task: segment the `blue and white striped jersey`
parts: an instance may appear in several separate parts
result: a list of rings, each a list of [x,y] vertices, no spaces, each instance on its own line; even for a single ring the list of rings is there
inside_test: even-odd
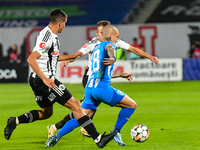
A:
[[[101,41],[99,41],[98,37],[94,37],[92,40],[82,46],[82,47],[79,51],[83,52],[83,55],[88,54],[88,67],[90,68],[91,64],[92,54],[94,50],[96,45],[101,43]],[[119,38],[117,44],[116,42],[116,47],[119,48],[121,48],[125,50],[129,50],[128,49],[130,45],[130,44],[127,43],[120,39]],[[89,75],[91,74],[91,70],[89,69],[88,73],[86,74]]]
[[[103,42],[97,45],[96,46],[93,52],[92,56],[91,71],[91,75],[87,85],[87,87],[97,87],[98,83],[101,81],[103,81],[109,83],[111,82],[112,72],[113,72],[114,64],[113,64],[110,66],[108,66],[104,65],[102,61],[106,58],[109,58],[106,48],[106,46],[113,46],[116,51],[116,47],[115,43],[114,43],[110,41],[103,41]]]

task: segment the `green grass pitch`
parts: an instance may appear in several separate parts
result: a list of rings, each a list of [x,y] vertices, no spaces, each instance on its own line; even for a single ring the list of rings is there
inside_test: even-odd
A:
[[[162,149],[167,150],[195,150],[200,149],[200,81],[194,81],[192,82],[166,82],[144,83],[113,83],[112,86],[123,91],[137,102],[138,106],[135,112],[123,128],[121,132],[123,140],[127,146],[121,147],[112,141],[103,149],[110,150],[117,150],[121,149],[132,150],[158,150]],[[24,84],[0,84],[0,150],[40,150],[44,149],[59,150],[84,150],[99,149],[91,138],[85,138],[79,133],[80,127],[64,137],[52,148],[45,148],[44,145],[47,139],[47,131],[46,126],[57,122],[71,111],[58,104],[54,104],[54,114],[49,119],[28,124],[21,124],[15,129],[9,141],[4,138],[3,132],[8,117],[13,116],[17,116],[34,109],[39,109],[39,108],[34,99],[33,93],[29,85],[26,83]],[[93,120],[96,127],[101,134],[105,131],[109,132],[112,130],[116,121],[120,108],[110,107],[104,104],[101,104]],[[150,132],[150,137],[145,143],[137,143],[132,140],[130,136],[130,129],[136,124],[143,124],[147,126]],[[81,84],[64,84],[78,101],[81,99],[84,91]]]

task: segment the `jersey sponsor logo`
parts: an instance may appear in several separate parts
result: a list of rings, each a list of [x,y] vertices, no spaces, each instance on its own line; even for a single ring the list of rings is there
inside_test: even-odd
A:
[[[43,49],[46,47],[46,44],[43,42],[39,44],[39,47]]]
[[[59,55],[59,51],[54,51],[56,52],[53,52],[50,54],[56,56]]]
[[[89,45],[87,43],[83,45],[82,48],[85,48]]]
[[[107,45],[113,45],[113,43],[107,43]]]

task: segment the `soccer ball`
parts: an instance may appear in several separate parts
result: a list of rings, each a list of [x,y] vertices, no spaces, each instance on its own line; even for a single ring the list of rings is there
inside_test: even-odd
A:
[[[130,134],[132,139],[137,142],[143,142],[147,140],[149,136],[149,131],[147,127],[145,125],[141,124],[138,124],[134,126],[131,130]]]

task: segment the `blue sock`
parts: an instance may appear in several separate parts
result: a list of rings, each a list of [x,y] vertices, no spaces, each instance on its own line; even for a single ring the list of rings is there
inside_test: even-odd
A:
[[[72,131],[79,126],[80,126],[76,119],[74,119],[76,118],[72,119],[65,123],[65,125],[61,128],[57,134],[58,134],[59,137],[60,135],[59,139],[63,136],[67,134]]]
[[[119,130],[117,131],[120,132],[125,123],[126,123],[134,112],[136,110],[133,108],[122,108],[118,115],[118,117],[117,121],[115,125],[115,129]]]

